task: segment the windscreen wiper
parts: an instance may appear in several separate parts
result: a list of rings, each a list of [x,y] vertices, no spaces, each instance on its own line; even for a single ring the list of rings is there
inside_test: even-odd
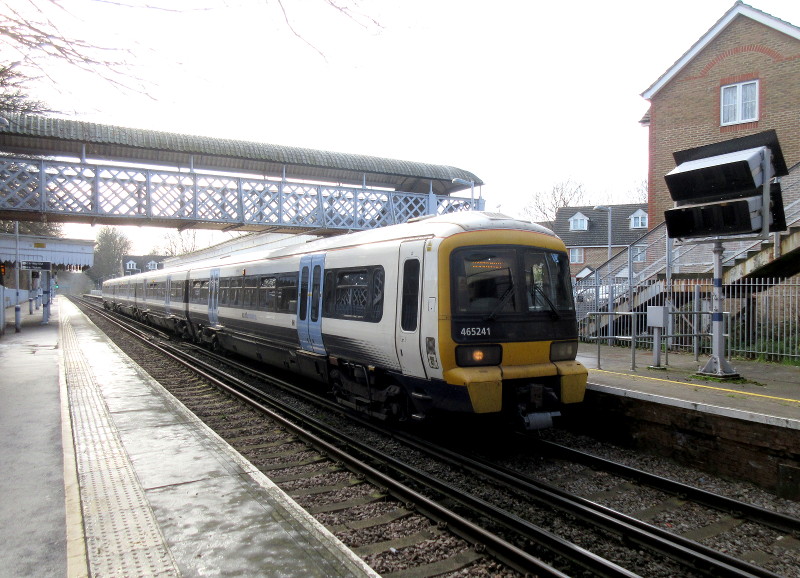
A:
[[[535,281],[532,281],[532,288],[531,295],[535,304],[537,290],[542,297],[545,301],[549,307],[551,312],[551,316],[554,320],[558,320],[562,317],[553,303],[543,290]]]
[[[501,297],[499,302],[489,315],[484,320],[494,320],[496,316],[505,305],[509,299],[513,295],[514,289],[514,284],[512,279],[509,279],[510,285]]]

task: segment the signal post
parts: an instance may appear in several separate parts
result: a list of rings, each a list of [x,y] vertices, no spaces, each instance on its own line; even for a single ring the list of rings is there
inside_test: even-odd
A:
[[[665,176],[666,183],[676,207],[664,212],[668,237],[672,239],[692,239],[690,243],[713,243],[714,264],[712,294],[712,356],[698,374],[728,379],[739,378],[738,374],[725,358],[724,347],[722,260],[724,240],[767,240],[770,232],[786,231],[780,183],[772,182],[774,178],[787,175],[788,171],[778,141],[775,130],[674,153],[677,167]]]

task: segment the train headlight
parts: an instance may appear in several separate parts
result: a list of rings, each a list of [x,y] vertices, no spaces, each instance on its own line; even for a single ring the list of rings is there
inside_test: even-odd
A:
[[[559,342],[552,342],[550,350],[550,361],[554,362],[557,361],[562,361],[573,360],[576,358],[578,349],[578,341],[561,341]]]
[[[485,345],[475,346],[472,345],[468,346],[460,346],[456,347],[456,359],[458,366],[466,367],[469,366],[479,366],[500,365],[502,358],[502,347],[499,345]]]

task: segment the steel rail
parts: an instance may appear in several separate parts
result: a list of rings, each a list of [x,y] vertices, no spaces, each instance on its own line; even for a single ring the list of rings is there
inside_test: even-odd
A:
[[[362,419],[362,422],[459,468],[465,468],[500,483],[533,494],[536,500],[568,512],[593,525],[599,526],[625,540],[658,552],[693,568],[713,576],[753,576],[772,578],[776,575],[761,568],[711,549],[636,519],[507,469],[433,445],[421,439],[388,431]],[[470,509],[491,518],[506,527],[524,535],[530,540],[554,550],[558,549],[562,555],[585,568],[602,575],[633,575],[615,564],[611,574],[605,560],[532,524],[430,476],[352,438],[340,442],[384,464],[391,464],[393,469],[414,480],[427,486]],[[244,382],[225,374],[220,370],[194,357],[194,363],[204,365],[208,371],[222,375],[262,398],[266,396],[273,403],[280,403]],[[297,391],[295,387],[241,364],[235,363],[240,369],[284,387],[288,386]],[[327,427],[315,421],[314,428],[332,436]],[[321,401],[318,396],[303,394],[317,402]],[[221,362],[228,363],[232,361],[216,355]],[[297,413],[294,419],[310,419]],[[325,401],[326,405],[341,411],[338,407]],[[180,356],[186,354],[170,346]],[[188,364],[190,368],[201,373],[194,365]],[[342,458],[343,463],[351,458]]]
[[[317,430],[329,430],[326,426],[280,403],[251,385],[193,357],[188,356],[177,348],[167,345],[154,343],[138,330],[131,330],[104,310],[94,304],[86,303],[100,315],[162,354],[185,367],[222,390],[262,412],[332,459],[348,465],[371,482],[402,501],[413,503],[418,511],[438,522],[445,523],[450,531],[471,543],[487,551],[497,559],[524,573],[533,571],[536,575],[563,578],[568,576],[514,545],[473,523],[385,474],[340,448],[341,444],[350,445],[354,440],[340,440],[336,443],[331,443],[295,423],[274,409],[266,406],[263,402],[278,406],[279,411],[305,423]],[[601,574],[607,576],[636,576],[627,572],[623,573]],[[251,398],[246,392],[257,395],[261,401]]]
[[[536,440],[536,444],[555,457],[564,457],[571,461],[578,461],[590,467],[597,468],[643,484],[682,498],[686,498],[711,508],[739,516],[791,535],[800,536],[800,519],[731,498],[713,493],[693,486],[672,480],[622,464],[544,440]]]
[[[563,509],[592,524],[600,526],[620,536],[625,540],[661,553],[710,576],[755,576],[765,578],[774,578],[779,575],[745,561],[714,550],[696,542],[621,513],[522,474],[474,456],[468,456],[433,445],[424,440],[410,439],[406,443],[418,444],[427,451],[438,456],[442,460],[518,490],[529,492],[539,500],[549,505]]]

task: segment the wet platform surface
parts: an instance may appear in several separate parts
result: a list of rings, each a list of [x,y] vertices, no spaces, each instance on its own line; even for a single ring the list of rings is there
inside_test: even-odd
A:
[[[61,299],[54,305],[49,325],[26,318],[22,332],[15,335],[13,325],[0,340],[2,395],[2,457],[11,467],[0,473],[4,547],[0,560],[7,575],[128,576],[270,575],[311,577],[376,575],[369,567],[148,376],[101,333],[67,300]]]
[[[53,306],[49,325],[41,325],[41,311],[23,315],[22,333],[14,333],[12,308],[0,346],[0,458],[5,467],[0,470],[0,574],[12,576],[153,576],[243,575],[340,576],[375,575],[365,564],[196,418],[105,338],[71,303],[61,297]],[[597,345],[581,343],[578,359],[589,368],[590,389],[800,430],[800,367],[753,361],[731,360],[742,382],[723,382],[702,378],[695,373],[707,359],[672,353],[661,359],[665,369],[649,369],[653,353],[638,351],[633,370],[630,348],[601,346],[598,369]]]
[[[700,356],[696,361],[693,354],[672,352],[661,356],[659,369],[652,368],[654,362],[652,351],[638,350],[633,357],[630,347],[600,346],[599,353],[597,344],[580,343],[578,358],[589,370],[589,389],[620,396],[629,397],[740,419],[800,430],[800,366],[751,360],[728,360],[741,379],[723,380],[698,375],[698,369],[706,364],[708,356]]]

